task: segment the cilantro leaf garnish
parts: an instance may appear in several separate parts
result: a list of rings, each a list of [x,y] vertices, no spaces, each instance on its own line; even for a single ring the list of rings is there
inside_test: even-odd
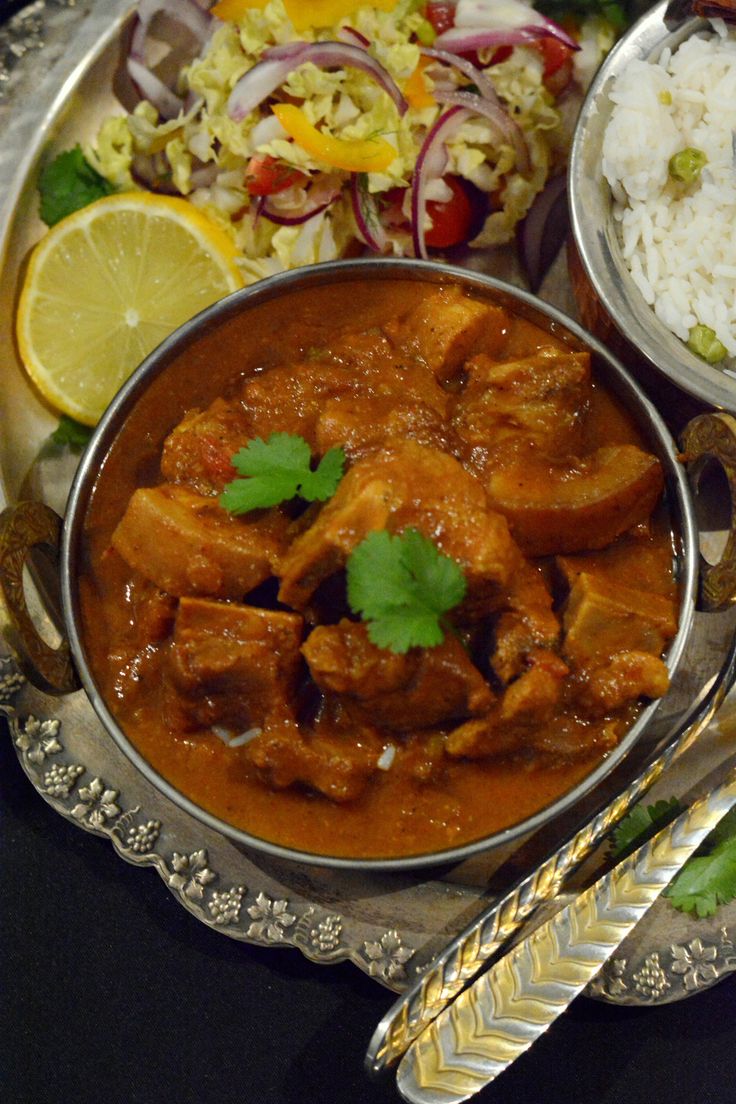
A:
[[[705,841],[704,847],[711,853],[697,855],[688,861],[664,893],[679,911],[694,913],[701,918],[713,915],[719,905],[727,904],[736,898],[736,812],[732,809]]]
[[[434,647],[444,640],[446,625],[445,614],[461,602],[466,592],[466,582],[459,564],[454,559],[441,553],[434,544],[415,529],[409,529],[400,535],[392,535],[383,529],[372,532],[355,548],[347,562],[347,589],[349,605],[367,622],[369,639],[379,647],[403,654],[413,647]]]
[[[719,906],[736,899],[736,809],[732,809],[709,835],[698,853],[688,861],[674,879],[664,894],[679,911],[692,913],[700,918],[713,915]],[[674,797],[646,807],[639,805],[624,817],[613,833],[611,855],[619,861],[633,852],[684,810],[682,804]]]
[[[649,806],[637,805],[622,819],[613,831],[611,845],[611,857],[617,860],[621,860],[636,850],[685,809],[676,797],[665,800],[661,800]]]
[[[92,427],[86,426],[63,414],[56,429],[50,435],[48,439],[50,443],[56,446],[67,446],[73,451],[80,451],[85,448],[93,432]]]
[[[232,480],[225,488],[219,499],[223,508],[234,514],[242,514],[255,509],[271,507],[298,496],[308,501],[324,501],[334,493],[342,477],[345,459],[344,451],[339,447],[330,449],[321,459],[316,469],[311,469],[311,452],[308,443],[300,436],[283,432],[271,434],[267,441],[257,437],[232,457],[232,462],[239,475],[249,477]]]
[[[40,194],[40,217],[50,227],[74,212],[115,191],[114,187],[85,160],[80,145],[62,153],[46,166],[41,174],[38,186]]]

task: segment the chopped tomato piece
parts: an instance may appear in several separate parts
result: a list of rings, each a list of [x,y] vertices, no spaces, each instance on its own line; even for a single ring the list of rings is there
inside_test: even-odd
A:
[[[266,196],[276,194],[291,187],[305,183],[309,179],[306,174],[269,155],[254,155],[249,161],[246,171],[246,179],[247,189],[250,195],[259,196]]]
[[[432,220],[432,228],[426,233],[425,240],[428,247],[445,248],[467,241],[471,234],[474,221],[474,211],[473,204],[466,188],[458,177],[446,176],[443,181],[452,191],[452,198],[446,202],[428,201],[427,211]]]
[[[455,3],[444,0],[429,0],[426,7],[425,15],[427,19],[431,24],[437,35],[440,35],[454,26],[455,8]]]
[[[533,43],[534,47],[541,55],[544,63],[543,80],[546,87],[554,94],[558,94],[567,86],[572,76],[572,49],[558,39],[551,36],[545,36]]]

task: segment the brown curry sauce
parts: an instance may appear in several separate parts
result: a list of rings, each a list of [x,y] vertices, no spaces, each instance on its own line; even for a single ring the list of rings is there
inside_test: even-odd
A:
[[[661,656],[677,625],[671,534],[660,504],[661,474],[630,417],[588,372],[587,354],[487,300],[412,282],[369,282],[302,291],[244,313],[202,336],[152,383],[122,428],[97,478],[86,520],[84,569],[78,582],[84,641],[93,676],[124,731],[156,771],[205,810],[254,835],[297,850],[356,858],[394,857],[445,850],[516,824],[569,790],[620,740],[644,700],[667,687]],[[356,543],[375,522],[351,519],[348,539],[342,515],[361,495],[373,511],[368,489],[392,471],[394,501],[385,524],[396,532],[413,524],[461,562],[470,581],[470,599],[454,618],[464,647],[445,644],[430,657],[377,657],[346,608],[334,540]],[[249,439],[276,431],[301,433],[317,455],[338,442],[348,451],[348,472],[330,504],[300,513],[290,507],[230,520],[215,497],[233,473],[228,458]],[[242,747],[230,748],[211,729],[264,731]],[[218,536],[193,556],[202,518],[211,519]],[[388,770],[374,765],[388,746],[396,748]],[[568,507],[549,515],[550,487]],[[262,675],[253,680],[253,655],[263,656]],[[299,653],[298,622],[308,643]],[[285,686],[295,700],[281,703]]]

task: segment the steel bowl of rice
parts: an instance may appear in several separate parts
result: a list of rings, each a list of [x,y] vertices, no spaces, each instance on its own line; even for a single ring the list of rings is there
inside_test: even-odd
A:
[[[662,2],[641,18],[609,54],[590,88],[574,138],[570,167],[571,215],[578,268],[572,282],[587,326],[597,320],[596,331],[608,328],[680,388],[702,402],[736,410],[736,26],[712,14],[722,9],[709,4],[710,19],[693,14],[693,8]]]

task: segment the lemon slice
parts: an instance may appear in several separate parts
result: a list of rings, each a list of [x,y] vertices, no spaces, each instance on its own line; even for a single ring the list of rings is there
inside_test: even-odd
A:
[[[118,389],[148,353],[184,321],[244,283],[235,261],[236,247],[224,233],[186,200],[140,193],[129,193],[104,197],[57,223],[33,249],[18,306],[17,335],[20,356],[31,378],[45,399],[61,411],[88,425],[95,424]]]

